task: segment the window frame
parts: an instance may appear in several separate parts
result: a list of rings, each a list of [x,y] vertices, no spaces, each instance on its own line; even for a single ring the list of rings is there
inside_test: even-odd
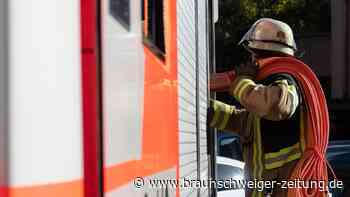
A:
[[[150,28],[150,22],[152,22],[156,23],[159,18],[151,19],[153,21],[148,21],[150,20],[149,13],[150,9],[149,11],[150,6],[149,5],[150,1],[157,1],[157,0],[144,0],[144,3],[142,3],[144,11],[142,16],[144,19],[142,25],[143,23],[143,44],[157,57],[164,62],[165,61],[166,51],[166,46],[165,37],[166,37],[165,33],[165,29],[164,10],[164,0],[159,0],[158,1],[162,1],[162,11],[161,15],[157,14],[157,16],[162,16],[161,18],[163,30],[162,32],[156,32],[161,34],[163,36],[161,40],[164,42],[164,50],[161,49],[155,42],[156,42],[152,37],[150,34],[151,29]],[[154,30],[157,31],[157,30],[158,29]]]
[[[131,28],[131,12],[130,1],[128,0],[109,0],[109,14],[122,26],[129,32],[130,32]],[[126,3],[127,3],[126,7],[120,9],[128,9],[128,14],[126,17],[128,18],[122,18],[125,17],[121,15],[120,12],[122,10],[116,10],[113,8],[118,8],[117,2],[121,3],[119,4]]]

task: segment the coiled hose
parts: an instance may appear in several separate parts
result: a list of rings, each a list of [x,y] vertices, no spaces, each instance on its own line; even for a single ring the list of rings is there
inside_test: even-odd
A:
[[[273,58],[269,58],[258,61],[261,67],[256,80],[261,80],[272,74],[279,73],[286,73],[294,77],[297,81],[306,107],[305,122],[305,146],[306,148],[303,155],[297,164],[294,170],[290,176],[290,180],[312,181],[311,180],[323,181],[328,184],[328,180],[327,167],[328,163],[325,156],[329,137],[329,117],[327,105],[325,97],[319,81],[316,76],[309,67],[302,62],[292,57],[275,57]],[[310,197],[308,196],[322,197],[327,195],[326,193],[318,188],[294,188],[288,190],[288,197]]]
[[[327,161],[325,156],[329,137],[329,117],[327,105],[325,97],[319,81],[311,69],[304,63],[292,57],[274,57],[272,58],[268,58],[258,61],[260,68],[257,78],[258,81],[277,73],[285,73],[291,75],[298,83],[301,93],[303,96],[303,101],[306,107],[305,121],[305,150],[302,157],[298,162],[294,170],[290,176],[290,180],[311,181],[321,181],[324,183],[328,184],[327,164],[329,166],[334,178],[336,178],[332,169]],[[222,73],[216,73],[211,76],[210,85],[211,91],[219,92],[222,91],[227,91],[235,77],[234,71]],[[321,197],[328,196],[326,192],[320,188],[299,188],[288,189],[288,197]]]

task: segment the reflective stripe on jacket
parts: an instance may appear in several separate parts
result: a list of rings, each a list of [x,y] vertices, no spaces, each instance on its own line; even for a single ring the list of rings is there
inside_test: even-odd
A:
[[[298,95],[298,89],[295,84],[290,83],[288,79],[281,78],[273,81],[267,85],[255,83],[252,79],[240,77],[232,84],[231,93],[242,105],[241,109],[216,100],[211,100],[208,116],[209,126],[223,130],[236,132],[240,134],[243,148],[248,176],[251,179],[265,179],[264,172],[276,169],[300,158],[304,147],[303,120],[303,109],[301,108],[297,111],[300,115],[300,131],[294,131],[301,137],[297,141],[289,146],[286,146],[272,152],[264,152],[262,135],[261,124],[262,120],[267,120],[276,121],[287,120],[292,117],[295,113],[299,105],[300,99]],[[263,193],[256,190],[252,190],[251,196],[261,196]],[[283,133],[283,130],[278,132]]]

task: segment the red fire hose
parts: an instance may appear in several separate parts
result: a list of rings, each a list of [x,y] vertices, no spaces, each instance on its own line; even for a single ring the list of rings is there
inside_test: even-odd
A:
[[[261,80],[273,74],[280,73],[285,73],[293,76],[298,83],[306,108],[305,121],[305,150],[301,159],[300,159],[291,175],[290,180],[315,181],[315,180],[322,181],[326,184],[328,184],[328,180],[327,167],[328,163],[325,157],[326,149],[328,144],[329,132],[329,118],[326,100],[322,89],[318,79],[309,67],[302,62],[292,57],[277,57],[273,58],[269,58],[258,61],[261,67],[256,80]],[[321,190],[318,188],[294,188],[288,190],[288,197],[310,197],[308,196],[322,197],[326,196],[326,192]],[[230,83],[228,79],[232,79],[233,74],[221,73],[223,74],[215,74],[210,82],[211,90],[216,91],[221,91],[228,88]],[[221,78],[225,80],[220,82],[219,82]]]
[[[277,73],[287,73],[294,77],[297,81],[300,87],[306,107],[306,115],[305,136],[306,148],[302,157],[299,161],[290,178],[292,180],[316,180],[328,182],[327,166],[327,162],[325,155],[328,143],[329,133],[329,118],[327,105],[325,97],[319,81],[316,76],[309,67],[302,62],[294,58],[286,57],[281,58],[271,58],[265,59],[259,62],[262,67],[257,77],[257,81],[263,79],[270,75]],[[311,196],[322,197],[327,195],[323,192],[318,188],[311,189],[301,188],[297,188],[295,189],[289,189],[288,193],[288,197],[306,197]]]

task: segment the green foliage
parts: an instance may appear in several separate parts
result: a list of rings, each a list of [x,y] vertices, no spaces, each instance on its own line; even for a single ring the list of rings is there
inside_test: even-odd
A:
[[[243,60],[238,57],[241,57],[243,52],[238,48],[237,43],[244,34],[257,19],[264,17],[274,18],[285,22],[291,26],[296,35],[317,33],[322,32],[330,32],[330,0],[220,0],[219,9],[220,17],[216,27],[217,55],[217,64],[218,70],[225,70],[232,69],[226,66],[229,65],[236,65]]]

